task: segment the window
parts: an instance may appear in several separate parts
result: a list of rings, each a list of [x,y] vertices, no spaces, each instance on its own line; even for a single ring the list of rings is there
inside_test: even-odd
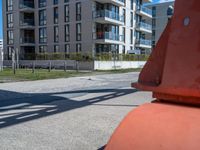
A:
[[[80,53],[81,51],[81,44],[76,44],[76,53]]]
[[[12,11],[13,9],[13,0],[7,0],[6,6],[7,6],[6,10],[7,8],[7,11]]]
[[[68,0],[64,0],[65,3],[68,3],[70,1]]]
[[[130,43],[133,44],[133,30],[131,28],[130,33]]]
[[[8,60],[12,60],[12,55],[14,48],[12,47],[8,47],[7,50],[7,58]]]
[[[65,46],[65,53],[68,54],[70,53],[70,46],[71,45],[67,44]]]
[[[77,3],[76,4],[76,21],[80,21],[81,19],[81,3],[79,2]]]
[[[65,6],[64,10],[65,8],[65,22],[69,22],[69,5],[65,5],[64,8]]]
[[[14,35],[12,30],[8,30],[10,31],[7,31],[7,40],[8,44],[14,44]]]
[[[134,6],[134,0],[131,0],[131,10],[133,10]]]
[[[131,12],[131,16],[130,23],[131,27],[133,27],[133,12]]]
[[[54,7],[54,24],[58,24],[58,7]]]
[[[58,43],[59,41],[59,30],[58,26],[55,26],[54,29],[54,42]]]
[[[47,52],[47,46],[45,45],[41,45],[43,46],[39,46],[39,53],[43,53]]]
[[[46,10],[40,10],[39,13],[39,24],[40,26],[45,25],[46,25],[47,21],[46,19],[47,15],[46,17],[47,13],[46,15]]]
[[[123,42],[125,43],[126,38],[125,40],[126,31],[125,27],[121,28],[123,29],[122,33],[123,37]]]
[[[65,42],[69,42],[70,40],[70,33],[69,24],[67,25],[65,25]]]
[[[155,17],[156,17],[156,7],[154,7],[156,6],[152,7],[152,16]]]
[[[59,45],[54,45],[54,53],[60,52],[59,51]]]
[[[125,24],[126,22],[126,11],[127,10],[123,9],[123,16],[122,14],[124,22]]]
[[[47,41],[47,33],[46,28],[40,28],[39,31],[39,42],[42,43],[46,43]]]
[[[39,8],[46,7],[46,4],[47,6],[46,0],[39,0]]]
[[[174,12],[174,10],[173,6],[170,5],[167,10],[167,14],[168,16],[172,16]]]
[[[77,41],[81,41],[81,23],[77,23],[76,26],[76,39]]]
[[[57,5],[58,4],[58,0],[52,0],[54,1],[54,5]]]
[[[7,14],[7,27],[9,28],[13,28],[13,14]]]

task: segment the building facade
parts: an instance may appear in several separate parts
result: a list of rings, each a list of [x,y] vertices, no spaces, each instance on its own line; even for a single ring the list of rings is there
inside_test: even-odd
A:
[[[163,2],[152,4],[147,5],[148,8],[152,9],[153,16],[152,21],[152,46],[154,47],[158,41],[166,26],[169,20],[172,16],[174,11],[174,0],[168,0]]]
[[[4,40],[0,39],[0,71],[3,70],[3,41]]]
[[[151,51],[151,36],[152,32],[151,25],[152,11],[149,9],[142,6],[145,3],[150,2],[150,0],[3,0],[4,36],[4,49],[5,59],[11,60],[12,52],[19,53],[20,59],[25,60],[30,58],[31,54],[48,52],[55,53],[61,52],[66,53],[88,53],[94,56],[99,53],[143,53],[143,54]]]

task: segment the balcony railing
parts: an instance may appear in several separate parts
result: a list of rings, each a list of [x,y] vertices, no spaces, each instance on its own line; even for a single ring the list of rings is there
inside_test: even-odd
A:
[[[124,22],[124,17],[121,15],[112,11],[108,10],[97,10],[99,11],[95,11],[94,14],[94,18],[100,18],[105,17],[115,20],[122,22]]]
[[[152,16],[152,10],[146,7],[142,6],[138,8],[138,10],[143,12],[147,14]]]
[[[27,8],[32,8],[30,9],[34,8],[34,2],[29,1],[31,2],[27,1],[21,1],[20,3],[20,7],[19,5],[20,9]]]
[[[125,3],[125,0],[115,0],[123,3]]]
[[[150,40],[141,39],[137,39],[137,44],[149,46],[152,46],[152,41]]]
[[[123,36],[112,32],[96,32],[95,35],[95,39],[104,39],[118,41],[123,41]]]
[[[137,27],[143,28],[148,30],[152,30],[152,25],[142,22],[139,22],[137,25]]]
[[[25,20],[21,20],[20,23],[21,26],[34,26],[35,24],[34,23],[34,19],[23,19]]]
[[[35,39],[32,37],[22,37],[24,38],[20,38],[20,43],[23,44],[34,44],[35,43]]]

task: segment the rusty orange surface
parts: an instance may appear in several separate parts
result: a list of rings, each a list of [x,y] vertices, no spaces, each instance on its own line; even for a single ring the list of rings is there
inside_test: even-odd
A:
[[[200,0],[175,0],[175,12],[173,16],[157,44],[145,66],[140,74],[138,83],[133,83],[132,86],[142,90],[153,92],[153,97],[157,99],[160,103],[146,104],[129,113],[116,130],[107,145],[106,150],[200,150],[200,108],[199,110],[200,102]],[[163,102],[171,103],[170,105]]]
[[[139,80],[137,84],[133,84],[134,87],[144,90],[153,91],[156,98],[163,99],[170,101],[186,102],[187,103],[200,104],[200,17],[200,0],[176,0],[175,5],[175,12],[171,20],[166,29],[162,35],[150,58],[141,73]],[[190,99],[194,99],[191,102]]]
[[[114,134],[112,135],[111,139],[107,145],[106,150],[200,150],[200,113],[199,108],[183,106],[167,104],[152,103],[154,104],[146,104],[132,111],[128,115],[122,122],[116,130]]]

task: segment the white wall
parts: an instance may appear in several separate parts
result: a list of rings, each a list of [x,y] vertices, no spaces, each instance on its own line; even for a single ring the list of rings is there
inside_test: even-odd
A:
[[[4,50],[0,49],[0,71],[3,70],[3,51]]]
[[[137,68],[141,68],[145,65],[146,61],[115,61],[117,62],[111,61],[95,61],[94,64],[94,70],[111,70],[116,68],[117,69],[122,69]]]

